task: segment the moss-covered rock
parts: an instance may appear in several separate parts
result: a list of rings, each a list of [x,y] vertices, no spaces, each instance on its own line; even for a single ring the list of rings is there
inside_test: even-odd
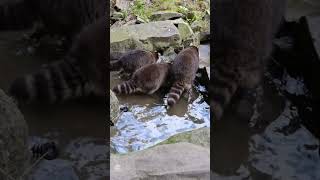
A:
[[[170,144],[182,142],[188,142],[194,144],[203,146],[207,148],[210,148],[210,128],[199,128],[201,129],[194,130],[187,132],[181,133],[171,137],[165,141],[159,144]]]
[[[150,20],[153,21],[161,21],[180,18],[184,15],[182,14],[177,12],[171,11],[158,11],[151,14],[153,15],[150,16]]]
[[[143,49],[152,51],[156,51],[165,49],[169,47],[175,47],[181,45],[181,37],[179,31],[175,25],[170,21],[156,21],[158,22],[153,22],[141,24],[120,27],[114,28],[110,30],[110,46],[111,52],[115,51],[116,52],[125,52],[132,49]]]

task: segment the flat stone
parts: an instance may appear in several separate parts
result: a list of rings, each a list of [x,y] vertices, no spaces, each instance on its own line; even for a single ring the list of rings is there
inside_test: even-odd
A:
[[[146,179],[171,179],[188,180],[193,179],[206,180],[210,180],[210,150],[206,148],[189,143],[177,143],[175,144],[171,144],[161,145],[145,150],[127,154],[125,155],[119,155],[111,154],[110,167],[110,179],[115,180],[123,180]]]
[[[165,49],[169,47],[176,47],[181,43],[181,39],[178,28],[170,21],[156,21],[158,22],[153,22],[141,24],[127,26],[117,27],[110,30],[110,48],[111,52],[125,52],[129,50],[136,49],[143,49],[151,51],[155,51]]]
[[[178,134],[171,137],[165,141],[160,144],[171,144],[181,142],[187,142],[198,145],[208,148],[210,148],[210,128],[204,127],[206,128],[202,128]]]
[[[175,19],[180,18],[184,15],[182,14],[177,12],[169,11],[158,11],[156,12],[155,12],[151,15],[150,19],[153,21],[161,21]]]

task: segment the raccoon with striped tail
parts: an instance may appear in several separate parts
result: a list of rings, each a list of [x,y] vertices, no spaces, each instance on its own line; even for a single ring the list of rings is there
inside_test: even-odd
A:
[[[107,84],[107,75],[108,73],[106,55],[106,44],[105,40],[107,37],[105,26],[106,22],[105,18],[102,18],[94,23],[85,27],[81,33],[80,32],[73,44],[71,49],[67,56],[62,60],[54,62],[43,67],[39,71],[17,78],[11,85],[8,93],[20,103],[48,103],[63,102],[67,100],[89,95],[90,94],[101,95],[102,97]]]
[[[146,65],[140,68],[135,72],[133,74],[131,79],[120,84],[116,86],[111,90],[117,94],[130,94],[134,93],[139,92],[147,94],[152,94],[158,90],[166,81],[167,80],[170,68],[170,64],[166,63],[155,63],[157,64],[152,64]]]
[[[251,90],[259,90],[266,62],[271,53],[273,36],[277,30],[285,11],[285,0],[260,0],[256,1],[252,0],[233,1],[215,0],[213,6],[215,7],[214,14],[215,19],[213,27],[215,27],[214,34],[215,52],[214,54],[215,58],[213,69],[213,75],[211,79],[210,90],[210,97],[213,117],[216,121],[222,118],[226,108],[230,106],[231,101],[235,99],[236,95],[244,97],[249,94]]]
[[[110,62],[110,70],[113,71],[120,70],[121,74],[123,74],[125,73],[129,75],[129,77],[138,69],[145,65],[150,64],[156,63],[156,62],[158,58],[158,54],[157,52],[153,52],[142,50],[132,50],[125,53],[117,60]]]
[[[189,94],[189,99],[190,101],[192,87],[199,65],[199,55],[198,48],[194,46],[190,46],[190,47],[184,49],[180,52],[179,53],[174,60],[173,65],[172,63],[171,73],[173,80],[173,84],[168,94],[167,101],[168,106],[170,107],[174,105],[180,98],[183,92],[187,91]]]

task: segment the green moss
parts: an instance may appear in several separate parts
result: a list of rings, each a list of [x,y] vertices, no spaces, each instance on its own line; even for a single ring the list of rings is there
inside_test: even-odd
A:
[[[206,2],[208,1],[201,0],[195,1],[189,0],[185,1],[181,0],[154,0],[151,4],[147,4],[144,0],[135,0],[130,8],[126,13],[135,15],[136,16],[142,19],[147,22],[151,21],[150,20],[150,16],[151,16],[153,12],[160,11],[172,11],[182,13],[186,18],[185,20],[189,23],[191,23],[197,20],[203,19],[206,13],[206,11],[210,11],[210,7],[209,3]]]

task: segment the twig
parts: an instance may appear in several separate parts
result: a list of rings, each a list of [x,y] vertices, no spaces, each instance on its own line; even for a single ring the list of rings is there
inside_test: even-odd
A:
[[[29,168],[25,169],[21,176],[20,175],[19,179],[23,179],[21,178],[24,176],[28,173],[29,173],[32,168],[36,166],[34,165],[37,165],[40,161],[41,160],[50,152],[48,151],[45,153],[40,157],[38,157],[40,158],[36,160]]]

